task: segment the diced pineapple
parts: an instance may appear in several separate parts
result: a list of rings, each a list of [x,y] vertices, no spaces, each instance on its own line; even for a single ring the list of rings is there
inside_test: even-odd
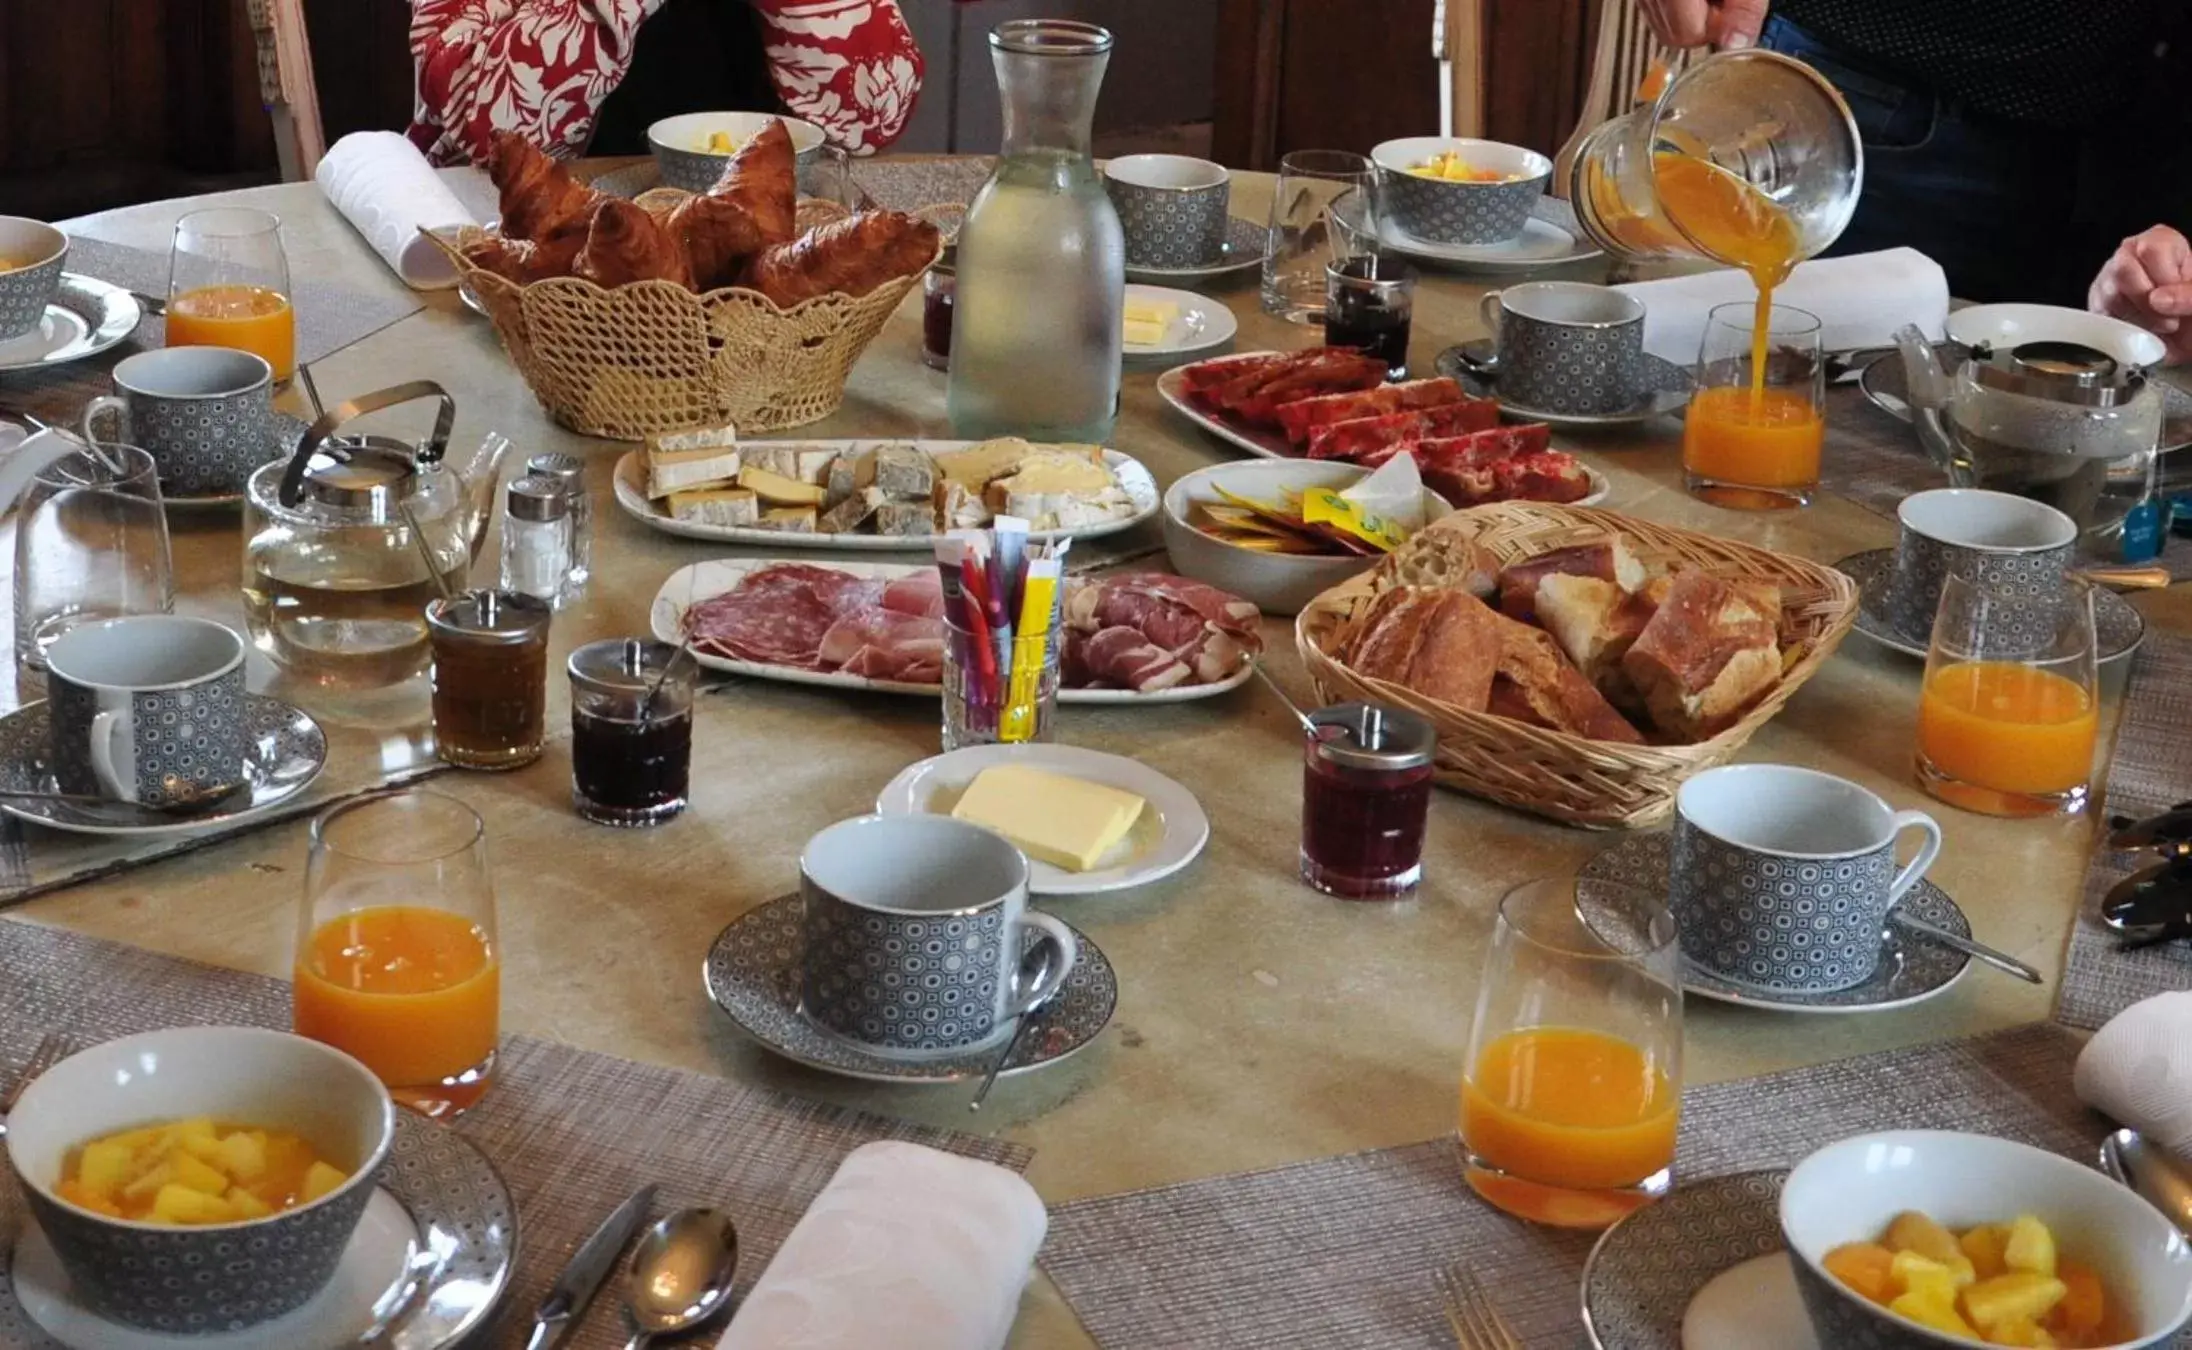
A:
[[[1978,1334],[1958,1312],[1952,1298],[1946,1299],[1912,1291],[1899,1296],[1889,1304],[1890,1310],[1923,1326],[1949,1334],[1975,1340]]]
[[[2066,1259],[2058,1259],[2056,1277],[2064,1284],[2066,1293],[2049,1318],[2053,1326],[2065,1339],[2079,1343],[2089,1343],[2098,1336],[2107,1318],[2105,1290],[2098,1274],[2088,1267]]]
[[[1891,1250],[1912,1252],[1944,1265],[1951,1265],[1962,1253],[1956,1238],[1944,1227],[1928,1216],[1918,1211],[1906,1211],[1897,1215],[1889,1227],[1885,1243]]]
[[[219,1164],[234,1180],[247,1183],[257,1180],[267,1170],[266,1136],[262,1133],[239,1131],[227,1136],[219,1142]]]
[[[211,1117],[197,1117],[178,1121],[169,1128],[175,1140],[181,1142],[192,1140],[211,1141],[218,1139],[218,1130]]]
[[[1883,1246],[1873,1243],[1849,1243],[1829,1250],[1820,1263],[1832,1275],[1867,1300],[1884,1305],[1900,1291],[1892,1275],[1893,1253]]]
[[[2005,1224],[1983,1224],[1966,1231],[1958,1240],[1964,1254],[1973,1264],[1976,1278],[1988,1279],[2006,1272],[2002,1254],[2009,1232],[2009,1226]]]
[[[134,1167],[132,1150],[126,1146],[112,1141],[96,1141],[85,1146],[80,1157],[76,1180],[90,1193],[109,1198],[128,1182]]]
[[[123,1188],[122,1195],[129,1199],[139,1199],[155,1193],[174,1181],[174,1168],[170,1162],[162,1161],[143,1172]]]
[[[232,1208],[222,1197],[209,1195],[182,1185],[172,1183],[162,1187],[154,1199],[149,1221],[177,1224],[209,1224],[230,1222],[236,1217]]]
[[[1990,1328],[2006,1321],[2022,1319],[2036,1322],[2045,1317],[2065,1296],[2067,1288],[2063,1281],[2048,1276],[2018,1271],[1973,1284],[1963,1291],[1963,1308],[1971,1321],[1982,1328]]]
[[[106,1194],[98,1193],[71,1179],[65,1179],[56,1185],[56,1193],[63,1199],[84,1209],[113,1217],[121,1217],[121,1211]]]
[[[2018,1215],[2013,1221],[2003,1251],[2003,1261],[2009,1270],[2051,1277],[2056,1273],[2057,1257],[2054,1235],[2035,1215]]]
[[[308,1203],[329,1194],[344,1184],[348,1179],[347,1174],[323,1161],[315,1160],[306,1171],[301,1190],[301,1200]]]
[[[2055,1347],[2058,1343],[2052,1335],[2031,1320],[2020,1318],[2011,1318],[1986,1329],[1983,1334],[1987,1344],[2020,1347]]]
[[[248,1220],[269,1217],[275,1212],[272,1206],[241,1186],[234,1186],[228,1192],[225,1198],[234,1211],[236,1220]]]
[[[1890,1269],[1892,1285],[1903,1294],[1913,1294],[1953,1304],[1959,1287],[1959,1270],[1908,1250],[1893,1254]]]
[[[200,1160],[189,1152],[178,1149],[173,1158],[174,1179],[177,1183],[211,1196],[222,1196],[230,1186],[230,1179],[218,1168]]]

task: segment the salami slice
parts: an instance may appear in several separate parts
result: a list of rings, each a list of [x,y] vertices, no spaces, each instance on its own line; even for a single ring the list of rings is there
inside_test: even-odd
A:
[[[880,602],[884,584],[833,569],[803,564],[783,564],[760,569],[745,576],[733,590],[695,603],[685,614],[685,625],[697,648],[734,659],[813,670],[820,667],[819,653],[824,636],[841,616]]]

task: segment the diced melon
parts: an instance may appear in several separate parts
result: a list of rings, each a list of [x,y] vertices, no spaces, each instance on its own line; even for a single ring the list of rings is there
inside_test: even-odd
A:
[[[2054,1236],[2044,1223],[2032,1214],[2018,1215],[2013,1221],[2003,1251],[2004,1262],[2009,1270],[2052,1277],[2056,1273],[2057,1255]]]
[[[2049,1276],[2019,1271],[1976,1283],[1963,1290],[1963,1309],[1971,1321],[1982,1328],[1990,1328],[2003,1322],[2019,1319],[2037,1322],[2048,1314],[2065,1296],[2067,1288],[2064,1282]]]
[[[1829,1250],[1820,1262],[1827,1271],[1865,1299],[1884,1305],[1899,1291],[1892,1276],[1893,1253],[1876,1243],[1849,1243]]]
[[[222,1196],[229,1188],[231,1179],[218,1168],[202,1161],[186,1151],[178,1151],[173,1158],[174,1179],[177,1183],[211,1196]]]
[[[112,1141],[96,1141],[85,1146],[79,1160],[77,1179],[86,1190],[93,1194],[110,1197],[128,1182],[134,1169],[132,1150],[125,1145]]]
[[[336,1190],[348,1180],[347,1174],[322,1161],[315,1160],[306,1171],[301,1190],[301,1201],[308,1202],[316,1200]]]
[[[2003,1260],[2003,1249],[2007,1241],[2009,1226],[2005,1224],[1983,1224],[1966,1231],[1959,1239],[1959,1244],[1965,1256],[1972,1262],[1977,1279],[1989,1279],[2004,1273],[2007,1268]]]
[[[232,1208],[222,1197],[209,1195],[182,1185],[172,1183],[162,1187],[155,1198],[150,1217],[152,1221],[179,1224],[209,1224],[230,1222],[236,1217]]]
[[[162,1161],[142,1173],[124,1187],[122,1194],[128,1199],[138,1199],[156,1192],[174,1181],[174,1168],[171,1162]]]
[[[1952,1299],[1946,1300],[1920,1292],[1911,1292],[1899,1296],[1890,1303],[1890,1310],[1923,1326],[1949,1334],[1975,1340],[1978,1334],[1958,1312]]]
[[[1906,1211],[1896,1216],[1889,1227],[1885,1243],[1891,1250],[1912,1252],[1944,1265],[1949,1265],[1962,1254],[1956,1238],[1944,1226],[1919,1211]]]
[[[234,1211],[236,1220],[248,1220],[269,1217],[275,1212],[272,1206],[242,1186],[235,1186],[230,1189],[225,1198]]]
[[[263,1133],[238,1131],[222,1139],[219,1144],[219,1164],[235,1181],[248,1182],[257,1180],[267,1169],[266,1139]]]
[[[2051,1315],[2052,1324],[2068,1339],[2078,1342],[2091,1342],[2100,1332],[2107,1317],[2105,1291],[2098,1274],[2088,1267],[2067,1259],[2059,1259],[2056,1276],[2065,1286],[2065,1295]]]

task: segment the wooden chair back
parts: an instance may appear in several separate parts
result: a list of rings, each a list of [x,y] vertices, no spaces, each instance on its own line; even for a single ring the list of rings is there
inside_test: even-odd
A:
[[[1586,134],[1604,121],[1628,111],[1635,104],[1637,92],[1655,62],[1663,63],[1670,77],[1678,74],[1689,64],[1692,52],[1671,50],[1659,42],[1646,21],[1638,0],[1598,0],[1597,41],[1592,68],[1576,128],[1556,156],[1551,192],[1566,196],[1570,167]]]
[[[314,75],[303,0],[247,0],[248,16],[255,40],[261,96],[272,120],[279,167],[284,181],[309,180],[327,147]]]

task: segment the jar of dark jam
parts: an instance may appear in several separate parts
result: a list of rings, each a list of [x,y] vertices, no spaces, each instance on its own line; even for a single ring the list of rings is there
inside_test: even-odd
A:
[[[678,816],[687,806],[696,662],[670,643],[612,639],[582,645],[567,658],[572,696],[573,805],[580,816],[594,822],[623,827],[653,826]]]
[[[923,306],[923,361],[930,369],[948,370],[954,311],[956,277],[955,270],[955,249],[947,248],[939,262],[929,268],[924,281]]]
[[[1409,712],[1353,701],[1312,712],[1305,742],[1301,875],[1308,884],[1325,893],[1349,899],[1388,899],[1408,893],[1420,882],[1428,805],[1432,784],[1435,730],[1427,720]]]

